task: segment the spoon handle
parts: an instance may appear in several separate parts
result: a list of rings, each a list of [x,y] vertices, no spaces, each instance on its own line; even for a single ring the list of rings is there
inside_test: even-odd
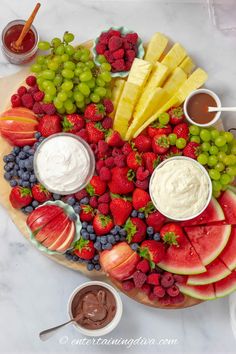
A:
[[[70,320],[69,321],[55,327],[50,328],[39,333],[39,336],[42,341],[46,341],[47,340],[53,336],[57,330],[66,325],[74,321],[74,319]]]
[[[208,107],[208,112],[236,112],[236,107]]]

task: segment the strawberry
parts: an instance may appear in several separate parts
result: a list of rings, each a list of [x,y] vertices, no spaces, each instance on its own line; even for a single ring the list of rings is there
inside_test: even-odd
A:
[[[159,285],[160,281],[160,274],[156,273],[152,273],[148,275],[147,279],[147,283],[153,285]]]
[[[80,220],[83,221],[89,222],[93,220],[94,217],[94,213],[93,208],[89,205],[81,205]]]
[[[127,142],[125,142],[122,148],[122,151],[124,155],[128,155],[133,150],[131,144]]]
[[[74,248],[74,254],[83,259],[88,260],[92,259],[94,257],[95,253],[94,243],[93,242],[89,240],[85,240],[82,238],[81,238],[75,243]]]
[[[200,152],[200,144],[199,144],[195,142],[189,142],[183,150],[183,155],[187,157],[189,157],[193,159],[197,159],[198,156]]]
[[[176,125],[173,130],[173,133],[177,135],[177,138],[185,138],[183,139],[188,140],[189,136],[189,129],[187,123],[181,123],[177,125]]]
[[[122,147],[124,143],[124,142],[121,137],[119,132],[115,131],[114,132],[111,128],[108,132],[108,134],[106,136],[106,141],[109,146],[116,147]]]
[[[61,119],[58,115],[54,114],[56,115],[45,115],[40,119],[38,127],[38,131],[40,132],[43,137],[47,137],[54,134],[58,133],[62,131],[61,123]]]
[[[157,121],[158,122],[153,123],[152,125],[148,126],[147,132],[148,134],[151,138],[155,136],[157,134],[164,134],[169,135],[172,131],[172,129],[170,125],[169,124],[165,126],[164,126]]]
[[[93,176],[88,185],[86,189],[90,196],[97,195],[101,195],[105,193],[106,189],[106,183],[104,181],[103,182],[99,176]]]
[[[144,273],[146,273],[150,271],[150,267],[149,263],[147,259],[143,259],[137,264],[136,269],[142,271]]]
[[[185,237],[183,230],[178,224],[174,223],[167,223],[162,227],[160,231],[160,235],[164,242],[170,245],[179,246],[179,245]]]
[[[148,297],[151,292],[151,285],[150,285],[146,283],[141,287],[141,289],[140,290],[146,294]]]
[[[38,202],[43,203],[51,199],[52,196],[50,192],[41,184],[37,184],[33,186],[32,189],[33,198],[38,201]]]
[[[165,134],[158,134],[153,137],[152,144],[153,151],[158,154],[164,154],[168,151],[169,147],[169,143],[168,138]]]
[[[149,193],[139,188],[136,188],[133,193],[132,197],[132,201],[134,209],[138,210],[142,209],[144,210],[147,206],[151,200]]]
[[[146,219],[146,223],[150,226],[154,228],[155,232],[159,232],[161,228],[166,220],[166,217],[160,213],[160,212],[156,210],[148,215]]]
[[[32,201],[33,200],[32,195],[32,193],[30,189],[17,186],[12,188],[9,198],[13,208],[19,209],[29,205]]]
[[[144,181],[150,174],[150,172],[142,166],[141,166],[137,169],[136,174],[136,179],[140,181]]]
[[[139,152],[146,152],[151,151],[152,146],[152,142],[150,137],[143,134],[139,134],[133,141],[135,146]]]
[[[100,103],[96,104],[94,103],[90,103],[86,108],[84,114],[85,118],[89,120],[89,121],[96,122],[100,121],[104,118],[105,114],[105,109],[104,105]]]
[[[147,259],[150,263],[151,268],[155,268],[155,265],[159,263],[163,258],[165,254],[165,248],[163,244],[163,243],[153,240],[146,240],[144,241],[143,241],[139,250],[139,252],[140,256]]]
[[[146,152],[142,155],[145,165],[146,169],[150,172],[150,174],[152,173],[158,164],[159,160],[157,156],[154,152]]]
[[[146,233],[146,224],[141,219],[137,218],[132,218],[132,217],[128,219],[124,227],[127,233],[127,242],[129,243],[138,242],[138,243],[143,241],[145,239]]]
[[[112,218],[110,216],[106,216],[102,214],[96,214],[93,221],[93,227],[96,234],[97,235],[104,235],[108,234],[113,227],[114,225]]]
[[[167,113],[168,113],[170,118],[170,122],[172,125],[176,125],[180,123],[182,123],[185,118],[182,107],[173,107],[169,109]]]
[[[127,220],[129,216],[132,211],[132,203],[125,198],[122,198],[118,195],[112,195],[112,200],[110,204],[110,210],[113,217],[114,221],[115,224],[120,226],[124,224]]]
[[[133,290],[135,286],[133,280],[126,280],[122,282],[122,288],[124,291],[128,291],[127,292],[132,290],[132,288]]]
[[[134,174],[132,170],[131,169],[130,171],[128,167],[116,167],[112,169],[112,178],[108,185],[111,193],[118,194],[126,194],[131,193],[134,189],[134,181],[133,183]]]
[[[178,156],[182,155],[182,151],[175,146],[171,146],[170,149],[170,156]]]
[[[64,116],[63,123],[62,122],[63,130],[64,131],[70,133],[75,133],[79,131],[83,128],[84,128],[85,124],[84,118],[81,115],[77,114],[66,114],[68,115]]]
[[[126,162],[129,168],[134,169],[132,170],[137,170],[138,168],[139,167],[144,165],[144,163],[141,154],[135,151],[133,151],[129,153],[127,157]]]
[[[99,140],[104,140],[104,134],[103,129],[100,123],[89,122],[86,124],[86,128],[88,135],[88,141],[91,143],[98,143]]]

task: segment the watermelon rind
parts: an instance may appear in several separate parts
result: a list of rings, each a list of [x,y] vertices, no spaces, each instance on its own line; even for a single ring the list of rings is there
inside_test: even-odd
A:
[[[236,273],[235,271],[225,278],[215,283],[214,282],[215,293],[217,298],[221,298],[226,296],[230,294],[234,291],[236,290]]]
[[[231,271],[235,269],[236,267],[236,226],[232,226],[232,230],[227,244],[223,250],[220,254],[219,257],[224,263]]]
[[[227,189],[228,189],[234,193],[235,195],[236,193],[236,186],[234,185],[228,185]]]
[[[192,297],[197,299],[204,300],[213,300],[216,298],[214,288],[212,284],[203,285],[195,286],[191,286],[189,285],[176,283],[180,291],[184,294]]]

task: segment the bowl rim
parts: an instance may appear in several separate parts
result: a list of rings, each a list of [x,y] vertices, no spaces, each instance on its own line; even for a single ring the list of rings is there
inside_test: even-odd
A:
[[[198,216],[206,209],[209,204],[212,197],[212,185],[210,177],[205,168],[197,161],[188,157],[184,156],[174,156],[163,161],[156,167],[151,176],[149,184],[149,190],[151,199],[153,203],[157,210],[169,219],[171,220],[180,221],[185,221],[190,220]],[[152,195],[152,190],[151,185],[156,172],[158,170],[162,167],[167,163],[176,160],[185,160],[190,162],[196,165],[205,175],[207,177],[209,190],[208,192],[208,196],[205,204],[203,208],[198,212],[188,217],[176,218],[165,213],[158,207]]]
[[[85,328],[81,326],[77,323],[73,321],[73,326],[81,333],[84,335],[96,337],[105,335],[109,333],[116,328],[120,321],[123,313],[123,304],[120,295],[116,289],[114,287],[107,283],[100,281],[89,281],[80,285],[74,289],[69,298],[67,306],[68,314],[70,319],[74,318],[73,317],[71,308],[72,302],[76,294],[80,291],[85,288],[93,285],[97,285],[103,287],[104,287],[110,291],[114,297],[116,302],[116,313],[114,317],[111,322],[104,327],[99,329],[94,330],[90,330]]]

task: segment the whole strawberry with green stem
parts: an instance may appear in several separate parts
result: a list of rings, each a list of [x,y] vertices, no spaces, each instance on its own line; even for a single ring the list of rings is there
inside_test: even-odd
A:
[[[139,167],[144,165],[144,162],[142,156],[139,152],[135,151],[131,151],[127,156],[126,161],[127,165],[130,169],[137,170]]]
[[[37,184],[32,187],[32,192],[33,198],[37,201],[41,203],[43,203],[51,199],[52,197],[51,193],[41,184]]]
[[[27,206],[31,204],[32,200],[33,200],[32,193],[31,189],[27,188],[19,187],[21,186],[17,186],[12,188],[9,198],[12,206],[14,207],[12,208],[20,209]]]
[[[152,142],[152,146],[153,150],[156,154],[164,154],[169,150],[170,144],[169,146],[169,141],[167,135],[163,134],[156,134],[153,138]]]
[[[84,118],[81,115],[77,114],[67,114],[66,116],[65,114],[62,124],[63,128],[63,132],[64,131],[68,133],[72,133],[72,134],[77,132],[84,128],[85,124]]]
[[[106,216],[102,214],[99,213],[94,217],[93,222],[93,226],[95,234],[99,236],[108,234],[113,227],[114,225],[112,218],[110,216]]]
[[[185,237],[182,227],[181,227],[176,223],[167,223],[162,227],[160,231],[160,235],[164,242],[169,245],[179,246]]]
[[[107,185],[106,186],[106,182],[102,181],[100,177],[98,176],[93,176],[90,182],[86,188],[86,190],[90,196],[98,195],[99,196],[105,193]]]
[[[189,142],[183,150],[183,155],[190,158],[194,159],[198,159],[197,158],[201,151],[200,146],[201,145],[195,142]]]
[[[113,217],[114,223],[116,225],[120,225],[118,226],[124,225],[132,211],[132,204],[129,197],[123,197],[117,194],[113,194],[111,195],[112,199],[110,203],[110,210]]]
[[[88,135],[88,139],[89,143],[93,143],[97,144],[100,140],[104,140],[105,136],[104,132],[104,128],[102,126],[100,122],[96,123],[92,122],[88,122],[86,125],[86,130]]]
[[[112,169],[112,178],[108,185],[111,193],[118,194],[128,194],[132,192],[134,190],[135,186],[133,180],[135,176],[135,172],[127,167],[116,167]]]
[[[111,129],[110,128],[106,135],[106,141],[109,146],[116,147],[122,147],[124,144],[124,142],[122,138],[121,137],[119,132]]]
[[[153,240],[146,240],[142,242],[140,247],[139,250],[139,255],[144,258],[148,260],[152,269],[156,267],[154,266],[159,263],[164,257],[165,253],[165,248],[162,242],[160,242]]]
[[[101,121],[104,117],[106,113],[104,105],[100,103],[90,103],[86,108],[84,114],[85,118],[90,121],[95,122]]]
[[[92,259],[94,257],[95,253],[94,243],[90,240],[85,240],[82,238],[81,238],[75,243],[74,247],[74,251],[73,249],[74,254],[83,259],[88,260]]]
[[[45,115],[40,119],[38,127],[38,131],[40,132],[43,137],[48,137],[54,134],[60,133],[62,130],[61,119],[58,115],[54,114],[56,115]]]
[[[150,195],[145,191],[139,188],[137,188],[133,191],[132,200],[132,201],[134,209],[142,211],[145,211],[145,208],[149,208],[148,207],[151,203],[152,205]]]
[[[144,221],[138,218],[134,217],[130,217],[127,221],[124,228],[125,229],[127,233],[127,237],[126,238],[128,243],[137,243],[141,242],[145,239],[146,233],[146,225]]]
[[[148,225],[149,226],[154,227],[152,228],[156,231],[154,232],[159,232],[161,228],[165,222],[166,221],[166,217],[159,212],[160,211],[155,210],[155,211],[152,212],[152,210],[146,217],[146,222]]]
[[[84,205],[84,204],[80,206],[81,208],[80,214],[79,214],[81,222],[82,221],[84,221],[89,222],[93,220],[94,216],[94,212],[93,208],[89,205]]]
[[[167,113],[168,113],[170,118],[170,122],[172,125],[176,125],[183,122],[185,118],[184,113],[182,107],[173,107],[169,109]]]

